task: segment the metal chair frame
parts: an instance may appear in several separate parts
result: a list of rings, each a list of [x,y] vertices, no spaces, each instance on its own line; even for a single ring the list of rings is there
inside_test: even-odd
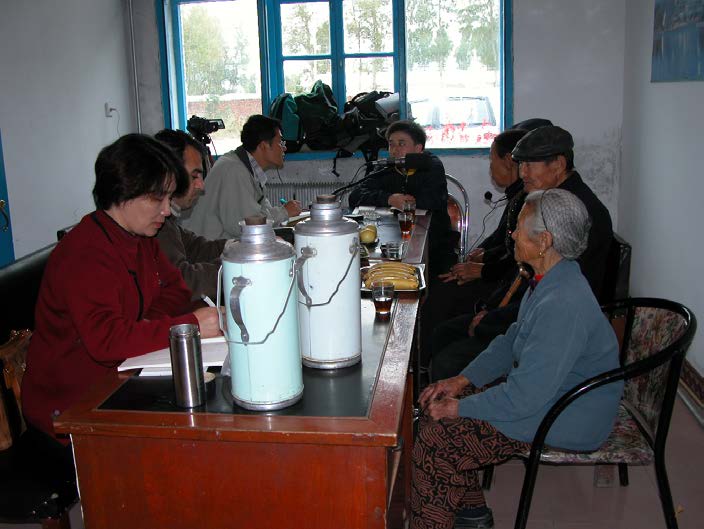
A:
[[[655,436],[653,436],[637,414],[631,414],[653,452],[657,483],[667,529],[678,529],[664,458],[665,446],[677,390],[678,382],[684,358],[696,332],[696,319],[689,309],[678,303],[658,298],[632,298],[612,303],[603,307],[608,314],[626,311],[626,333],[621,349],[622,353],[627,351],[630,339],[630,332],[636,308],[643,307],[663,309],[679,314],[684,320],[684,330],[681,336],[664,349],[648,357],[591,378],[573,388],[560,398],[547,413],[540,425],[534,437],[529,457],[526,462],[526,470],[514,529],[525,529],[527,522],[538,469],[545,446],[545,440],[551,427],[562,411],[578,398],[599,387],[621,380],[628,380],[641,375],[669,361],[669,369]],[[623,485],[624,478],[622,464],[618,464]]]
[[[455,185],[460,191],[464,202],[460,230],[459,253],[459,262],[464,262],[468,251],[469,223],[470,210],[468,193],[462,183],[457,179],[451,175],[446,173],[445,176],[447,181]]]

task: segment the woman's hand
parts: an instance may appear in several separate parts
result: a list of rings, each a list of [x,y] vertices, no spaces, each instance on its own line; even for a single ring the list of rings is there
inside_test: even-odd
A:
[[[467,282],[480,278],[483,265],[482,263],[470,262],[459,264],[457,264],[452,267],[451,271],[457,279],[459,286]]]
[[[435,400],[429,403],[426,409],[426,413],[435,420],[439,420],[443,418],[458,418],[459,400],[455,398],[444,398],[439,400]]]
[[[210,338],[222,335],[219,325],[218,308],[214,307],[197,308],[193,313],[197,319],[200,330],[201,338]],[[219,310],[225,310],[223,308]]]
[[[455,397],[460,394],[465,387],[469,384],[469,380],[461,374],[454,377],[438,381],[427,386],[422,392],[419,397],[419,403],[422,410],[426,409],[430,404],[437,400]]]

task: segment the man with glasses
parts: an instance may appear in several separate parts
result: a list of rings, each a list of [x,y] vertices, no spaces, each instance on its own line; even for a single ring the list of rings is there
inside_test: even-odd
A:
[[[242,145],[219,158],[207,176],[203,195],[199,198],[189,215],[185,214],[180,218],[182,226],[209,239],[237,238],[240,234],[239,222],[248,216],[261,215],[273,221],[275,225],[301,213],[300,203],[294,200],[289,201],[282,206],[272,206],[266,196],[267,170],[283,168],[285,147],[281,137],[281,125],[278,120],[261,115],[254,115],[249,117],[241,132]]]

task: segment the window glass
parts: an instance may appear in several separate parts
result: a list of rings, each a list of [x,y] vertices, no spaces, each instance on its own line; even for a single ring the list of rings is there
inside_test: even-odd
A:
[[[406,0],[407,48],[407,97],[412,114],[425,129],[428,136],[427,148],[461,148],[488,147],[499,131],[499,121],[501,84],[500,45],[500,0],[439,0],[433,3],[422,0]]]
[[[195,115],[209,119],[223,118],[226,128],[212,134],[213,145],[216,152],[222,154],[238,146],[242,126],[249,115],[262,112],[262,101],[257,9],[257,0],[235,0],[179,5],[182,28],[182,43],[187,117]]]
[[[281,16],[283,51],[283,56],[326,54],[330,54],[330,35],[329,6],[327,2],[315,2],[309,3],[281,4]]]
[[[394,62],[392,57],[379,57],[373,58],[369,58],[359,58],[346,59],[345,64],[346,94],[346,100],[348,101],[358,93],[363,92],[368,92],[373,90],[394,92]]]
[[[345,53],[393,52],[392,0],[344,0],[343,7]]]
[[[320,80],[331,86],[332,82],[331,71],[331,60],[286,60],[283,65],[285,84],[284,91],[294,94],[299,94],[305,92],[309,92],[312,88],[315,81]]]

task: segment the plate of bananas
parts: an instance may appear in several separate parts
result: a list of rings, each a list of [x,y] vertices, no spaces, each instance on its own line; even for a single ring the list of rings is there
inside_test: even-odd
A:
[[[425,264],[414,265],[393,261],[386,261],[362,268],[362,291],[371,291],[372,282],[381,279],[388,280],[394,283],[395,291],[420,291],[426,288],[423,272]]]

